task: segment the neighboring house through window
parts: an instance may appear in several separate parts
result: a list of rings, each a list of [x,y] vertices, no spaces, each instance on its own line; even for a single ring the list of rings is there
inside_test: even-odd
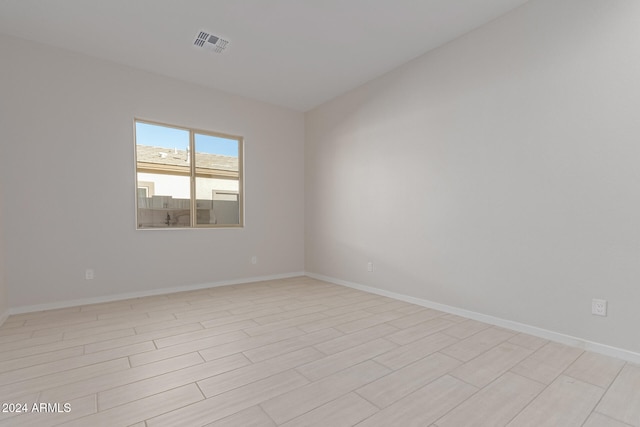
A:
[[[140,120],[135,120],[137,211],[137,228],[142,229],[208,227],[241,227],[243,223],[243,170],[242,159],[243,141],[242,137],[192,129]]]

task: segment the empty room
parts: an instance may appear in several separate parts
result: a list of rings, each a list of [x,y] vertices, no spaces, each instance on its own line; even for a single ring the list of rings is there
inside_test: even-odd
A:
[[[1,0],[0,13],[0,426],[211,426],[640,427],[640,2],[633,0]]]

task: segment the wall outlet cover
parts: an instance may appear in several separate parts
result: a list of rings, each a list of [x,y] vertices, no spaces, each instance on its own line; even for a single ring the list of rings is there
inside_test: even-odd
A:
[[[602,316],[606,316],[607,314],[607,301],[602,299],[592,299],[592,314],[595,315]]]

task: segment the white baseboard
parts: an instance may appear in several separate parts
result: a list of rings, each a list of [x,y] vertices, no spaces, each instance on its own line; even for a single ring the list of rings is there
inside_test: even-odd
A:
[[[118,294],[106,296],[80,299],[50,303],[17,307],[10,309],[6,314],[8,318],[8,314],[20,314],[48,310],[110,302],[135,298],[158,295],[211,288],[270,280],[274,280],[301,276],[305,276],[305,272],[294,272],[282,274],[246,278],[222,281],[200,284],[166,288],[162,288],[145,291]],[[0,325],[5,320],[0,317]]]
[[[640,353],[606,345],[525,324],[475,312],[426,300],[347,281],[315,273],[305,272],[309,277],[379,295],[449,313],[512,330],[528,334],[581,349],[613,357],[633,363],[640,364]]]
[[[9,316],[10,315],[10,311],[8,308],[4,313],[0,314],[0,327],[2,326]]]

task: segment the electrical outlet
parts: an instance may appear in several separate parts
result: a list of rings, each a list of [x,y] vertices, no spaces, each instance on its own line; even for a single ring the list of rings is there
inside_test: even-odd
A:
[[[592,314],[595,315],[602,316],[606,316],[607,314],[607,301],[602,299],[592,299]]]
[[[94,270],[92,269],[86,269],[85,272],[85,279],[88,280],[93,280],[95,276],[94,275]]]
[[[252,264],[257,264],[257,256],[253,255],[255,256],[252,256],[251,261]]]
[[[369,272],[373,272],[374,270],[373,264],[372,262],[368,262],[367,265],[367,271]]]

